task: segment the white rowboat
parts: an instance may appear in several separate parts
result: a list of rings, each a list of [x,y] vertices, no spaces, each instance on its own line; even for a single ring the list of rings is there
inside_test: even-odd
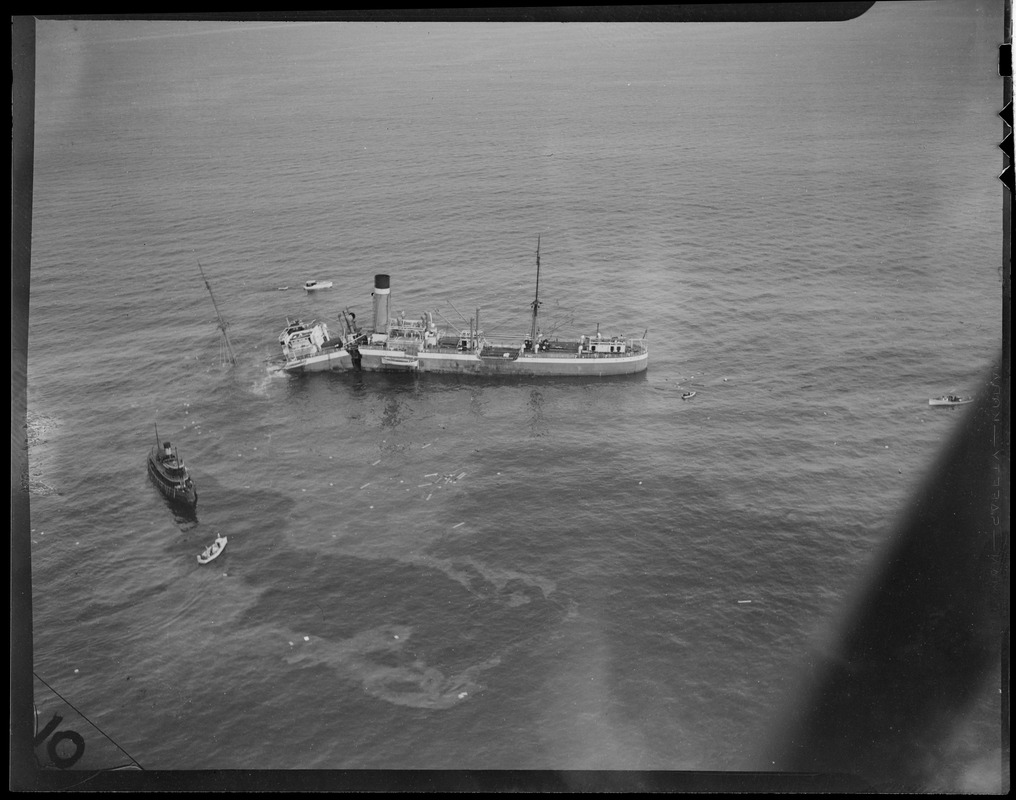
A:
[[[225,548],[228,541],[227,537],[223,536],[218,536],[213,543],[200,554],[197,557],[199,564],[206,564],[218,557]]]

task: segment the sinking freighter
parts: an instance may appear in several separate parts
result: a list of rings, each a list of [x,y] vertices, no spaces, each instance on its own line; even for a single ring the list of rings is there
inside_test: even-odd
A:
[[[478,375],[559,376],[597,377],[634,374],[645,371],[648,365],[648,349],[646,338],[604,337],[598,333],[572,341],[552,340],[538,330],[540,258],[538,244],[536,292],[529,335],[511,339],[488,340],[481,329],[479,308],[467,329],[438,328],[430,311],[415,319],[390,315],[390,277],[386,274],[375,275],[373,297],[373,318],[371,328],[364,330],[357,326],[355,314],[343,309],[339,317],[342,333],[331,337],[325,323],[289,321],[279,338],[285,360],[282,368],[288,372],[346,371],[425,372]]]

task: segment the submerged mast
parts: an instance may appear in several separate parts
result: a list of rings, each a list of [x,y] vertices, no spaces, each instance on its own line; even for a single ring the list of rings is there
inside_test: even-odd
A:
[[[537,273],[535,298],[531,305],[533,309],[533,314],[530,338],[533,344],[534,352],[537,348],[536,336],[537,334],[537,316],[540,303],[538,299],[540,264],[540,238],[538,235],[538,244],[536,262],[537,260]]]
[[[222,331],[225,347],[230,363],[235,366],[237,362],[231,346],[227,331],[227,325],[218,309],[210,284],[204,274],[199,261],[198,266],[207,289],[208,289],[219,323],[218,327]]]

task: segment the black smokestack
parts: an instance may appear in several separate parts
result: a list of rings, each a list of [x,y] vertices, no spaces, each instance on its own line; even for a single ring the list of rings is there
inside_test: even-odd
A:
[[[377,333],[387,333],[389,316],[390,279],[388,274],[376,274],[375,279],[373,297],[373,310],[374,314],[373,325],[373,331]]]

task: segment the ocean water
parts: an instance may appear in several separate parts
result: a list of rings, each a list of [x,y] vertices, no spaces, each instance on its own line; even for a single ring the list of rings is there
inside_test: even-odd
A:
[[[1002,3],[881,3],[853,22],[671,25],[38,21],[35,159],[28,378],[35,695],[41,727],[54,712],[70,717],[88,745],[76,769],[102,769],[132,760],[147,769],[500,769],[756,770],[777,718],[865,577],[963,412],[928,407],[931,395],[978,392],[1001,343],[1001,83],[996,70]],[[485,381],[436,376],[279,374],[277,337],[288,315],[333,320],[345,305],[368,318],[373,274],[391,274],[393,310],[435,311],[456,324],[481,310],[486,331],[527,331],[539,236],[544,330],[648,336],[648,373],[620,380]],[[997,679],[945,747],[929,789],[996,791],[1002,784]],[[196,519],[174,515],[148,480],[144,464],[156,430],[180,449],[199,488]],[[201,264],[239,360],[228,367]],[[204,567],[194,557],[221,532],[230,538],[224,555]],[[308,296],[298,288],[308,279],[334,280],[335,289]]]

